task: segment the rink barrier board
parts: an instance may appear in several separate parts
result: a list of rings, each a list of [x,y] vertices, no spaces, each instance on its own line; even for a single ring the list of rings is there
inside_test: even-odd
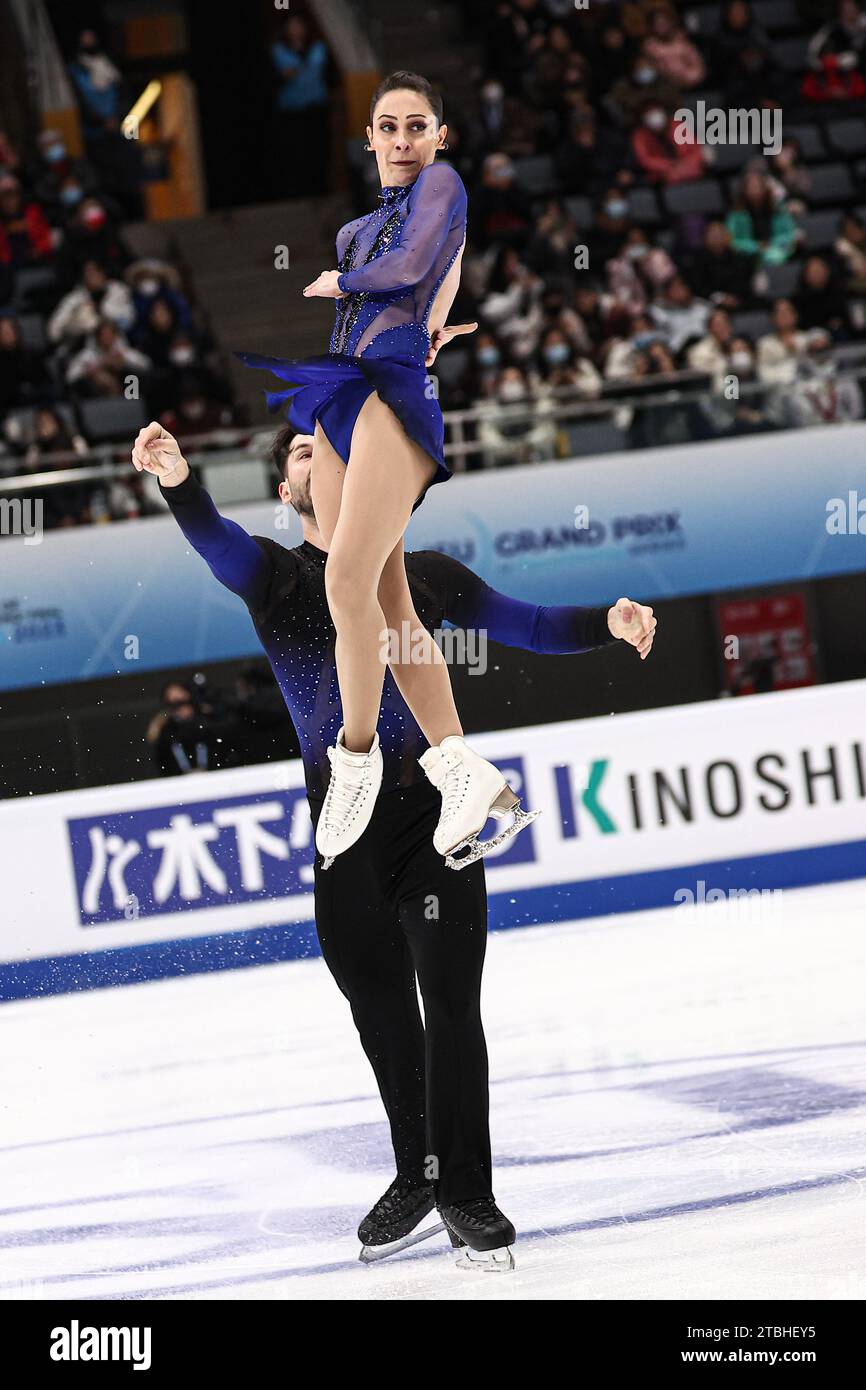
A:
[[[708,861],[647,872],[492,894],[488,898],[489,931],[499,931],[671,907],[685,877],[706,881],[708,888],[740,888],[754,875],[764,890],[786,890],[866,878],[866,839],[725,861]],[[211,972],[315,958],[321,954],[314,920],[68,955],[0,964],[0,1002],[121,986]]]

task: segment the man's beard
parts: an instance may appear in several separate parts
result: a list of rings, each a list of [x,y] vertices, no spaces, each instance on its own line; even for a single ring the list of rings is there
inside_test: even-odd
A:
[[[296,512],[301,516],[306,517],[315,522],[315,515],[312,500],[310,483],[307,483],[304,487],[293,494],[292,499]]]

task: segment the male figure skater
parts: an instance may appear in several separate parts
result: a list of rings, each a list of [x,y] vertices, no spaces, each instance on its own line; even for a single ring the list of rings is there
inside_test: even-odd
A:
[[[398,1176],[360,1224],[362,1258],[375,1258],[411,1242],[410,1234],[437,1207],[462,1263],[510,1270],[515,1228],[494,1203],[488,1119],[488,1066],[479,1002],[487,929],[485,870],[480,860],[455,873],[432,845],[441,801],[423,736],[388,671],[378,729],[386,770],[371,822],[361,839],[323,872],[318,854],[314,866],[316,926],[325,961],[348,1000],[365,1051],[372,1065],[389,1120]],[[313,438],[282,427],[272,445],[281,501],[296,508],[305,540],[292,550],[269,538],[251,537],[235,522],[220,515],[209,495],[193,476],[176,440],[154,421],[140,431],[131,454],[136,468],[152,472],[186,539],[203,556],[217,579],[245,601],[299,734],[312,820],[317,824],[329,779],[327,752],[342,722],[334,658],[335,631],[325,598],[325,553],[309,494]],[[406,564],[417,612],[431,633],[448,620],[458,627],[483,629],[494,640],[542,652],[581,652],[620,638],[635,646],[643,660],[650,652],[657,623],[650,608],[622,599],[610,609],[533,605],[498,594],[458,561],[436,552],[408,553]],[[425,1006],[422,1024],[416,990],[416,974]]]

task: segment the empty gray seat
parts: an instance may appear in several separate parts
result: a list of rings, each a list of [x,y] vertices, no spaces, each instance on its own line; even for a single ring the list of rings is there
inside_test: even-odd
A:
[[[854,197],[854,188],[848,167],[844,162],[824,165],[816,165],[810,169],[810,183],[808,195],[808,203],[842,203]]]
[[[772,53],[779,67],[790,73],[797,73],[804,72],[807,67],[807,54],[809,39],[805,34],[789,38],[776,40],[772,47]]]
[[[784,29],[794,29],[799,27],[800,21],[795,0],[755,0],[752,6],[753,15],[759,24],[769,31],[776,31]]]
[[[26,306],[32,294],[57,286],[55,271],[50,267],[33,266],[16,270],[14,282],[14,303],[16,307]]]
[[[749,310],[736,313],[731,316],[731,320],[733,331],[736,336],[746,336],[753,341],[771,331],[772,325],[770,315],[766,310]]]
[[[719,214],[724,211],[725,205],[719,186],[713,179],[701,179],[668,187],[663,194],[664,202],[668,212],[674,215],[686,213],[700,213]]]
[[[820,161],[826,157],[826,149],[820,128],[816,125],[809,123],[783,125],[783,136],[796,139],[799,144],[804,162]]]
[[[806,235],[805,240],[807,250],[824,248],[832,245],[838,233],[841,217],[839,210],[833,209],[807,213],[803,219],[803,227]]]
[[[800,261],[790,261],[783,264],[767,267],[765,271],[768,283],[767,295],[770,299],[783,298],[790,298],[796,291],[801,271],[802,265]]]
[[[635,188],[630,190],[627,196],[629,218],[640,225],[656,225],[662,221],[655,190],[648,188]]]
[[[616,451],[626,448],[626,440],[624,434],[615,424],[611,418],[569,423],[568,428],[569,446],[574,455],[584,455]]]
[[[691,34],[709,35],[717,33],[721,24],[721,8],[718,4],[691,9],[683,16],[686,27]]]
[[[80,405],[80,415],[84,434],[89,440],[96,442],[119,439],[132,439],[140,428],[146,423],[147,418],[142,400],[127,400],[123,396],[82,401]]]
[[[728,174],[732,171],[741,169],[747,161],[760,153],[760,145],[747,145],[735,143],[730,143],[706,147],[705,152],[713,172],[721,174]]]
[[[830,121],[827,126],[827,137],[829,146],[834,152],[848,156],[866,153],[866,119],[844,119],[846,120]]]
[[[522,157],[515,159],[514,164],[516,182],[520,187],[533,196],[540,196],[554,192],[558,186],[552,157],[545,155]]]
[[[46,346],[46,335],[43,321],[38,314],[21,314],[18,320],[22,345],[37,352],[42,352]]]
[[[564,204],[568,212],[574,219],[579,228],[585,228],[591,226],[593,219],[593,210],[591,201],[588,197],[574,196],[565,199]]]

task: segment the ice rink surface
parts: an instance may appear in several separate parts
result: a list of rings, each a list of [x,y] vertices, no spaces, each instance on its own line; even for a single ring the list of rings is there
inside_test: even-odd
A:
[[[345,1003],[320,959],[8,1004],[0,1009],[4,1077],[0,1181],[0,1297],[7,1299],[587,1299],[772,1298],[863,1299],[866,1285],[866,879],[857,883],[788,892],[766,903],[686,907],[490,935],[483,1001],[491,1064],[491,1115],[497,1201],[517,1225],[516,1271],[505,1275],[457,1271],[443,1235],[371,1269],[360,1265],[354,1228],[394,1175],[383,1111]]]

